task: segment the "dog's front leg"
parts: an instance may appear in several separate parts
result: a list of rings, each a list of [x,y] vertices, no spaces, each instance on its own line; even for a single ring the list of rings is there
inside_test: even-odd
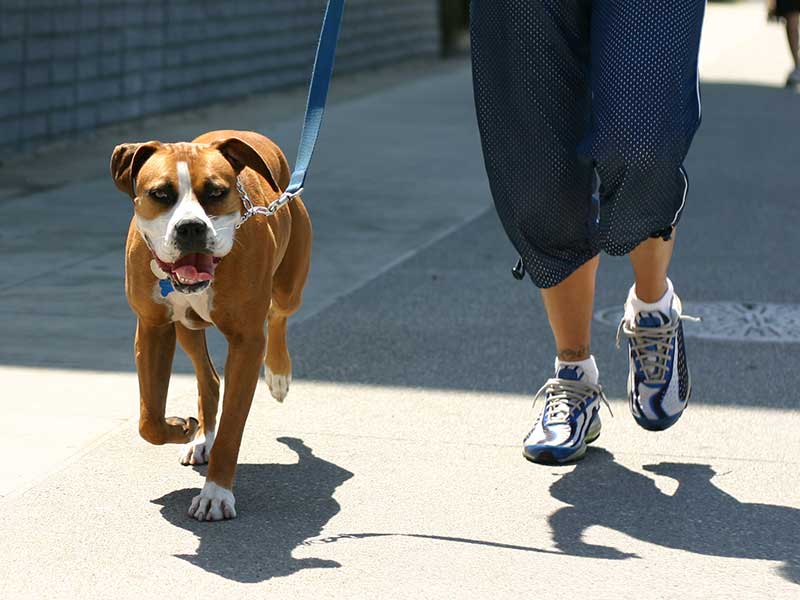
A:
[[[188,514],[199,520],[214,521],[236,517],[235,500],[232,489],[242,435],[252,402],[265,352],[266,342],[263,324],[250,332],[227,336],[229,344],[229,351],[225,369],[225,381],[222,413],[216,439],[211,454],[206,482],[200,494],[193,499]]]
[[[176,337],[174,323],[155,325],[149,324],[139,319],[137,326],[135,341],[135,352],[140,391],[140,412],[139,431],[142,438],[153,444],[160,445],[170,443],[185,444],[195,437],[199,422],[191,418],[187,420],[177,417],[165,418],[166,400],[175,348]]]

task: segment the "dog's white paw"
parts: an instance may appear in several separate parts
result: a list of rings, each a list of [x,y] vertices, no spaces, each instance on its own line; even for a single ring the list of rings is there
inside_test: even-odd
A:
[[[196,437],[190,442],[181,447],[180,456],[180,463],[183,465],[197,465],[206,464],[209,460],[215,437],[213,430],[204,434],[198,431]]]
[[[279,402],[283,402],[288,393],[292,378],[291,374],[274,374],[267,366],[265,373],[265,377],[272,396]]]
[[[188,515],[200,521],[218,521],[226,519],[232,519],[236,517],[235,504],[235,499],[233,493],[229,490],[220,486],[207,480],[200,494],[193,499],[188,512]]]

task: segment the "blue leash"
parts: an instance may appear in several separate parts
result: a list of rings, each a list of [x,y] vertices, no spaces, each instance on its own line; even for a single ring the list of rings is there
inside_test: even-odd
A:
[[[303,187],[316,143],[320,132],[333,70],[337,43],[343,16],[345,0],[329,0],[325,15],[316,55],[309,92],[306,111],[295,168],[290,182],[285,192],[291,194],[297,194]]]
[[[302,193],[307,173],[321,129],[329,89],[334,67],[336,49],[343,16],[345,0],[329,0],[327,6],[315,58],[309,91],[305,116],[294,170],[289,185],[279,198],[266,207],[254,206],[240,183],[238,187],[246,211],[238,225],[237,229],[248,219],[255,214],[271,215],[298,195]]]

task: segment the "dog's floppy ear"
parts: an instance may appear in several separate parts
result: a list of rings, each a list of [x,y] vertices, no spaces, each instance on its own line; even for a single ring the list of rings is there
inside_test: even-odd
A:
[[[249,167],[257,172],[265,178],[276,192],[281,193],[281,189],[278,184],[278,179],[273,172],[268,163],[253,147],[244,141],[238,138],[234,137],[212,143],[211,145],[219,150],[232,166],[237,174],[241,172],[245,167]]]
[[[110,165],[111,174],[118,189],[135,199],[135,179],[143,164],[162,146],[161,142],[155,141],[141,143],[127,143],[116,146],[112,154]]]

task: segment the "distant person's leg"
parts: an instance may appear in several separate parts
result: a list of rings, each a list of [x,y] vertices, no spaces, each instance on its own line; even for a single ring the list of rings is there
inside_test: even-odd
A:
[[[787,85],[800,85],[800,12],[790,12],[785,16],[786,24],[786,31],[791,54],[795,65],[794,69],[789,75],[787,79]]]
[[[799,29],[800,17],[800,13],[796,12],[793,12],[786,15],[786,29],[788,41],[792,58],[796,67],[800,66],[800,34]]]
[[[775,15],[784,19],[787,38],[789,48],[792,58],[794,67],[787,77],[786,86],[793,86],[800,85],[800,0],[776,0],[776,6]]]
[[[597,369],[588,349],[598,251],[596,213],[592,198],[594,168],[590,157],[578,154],[578,144],[589,129],[591,110],[589,87],[589,0],[472,0],[472,51],[476,105],[487,171],[493,198],[501,221],[534,284],[541,289],[557,350],[555,374],[541,390],[545,406],[523,445],[526,458],[541,462],[564,462],[582,457],[587,443],[600,434],[599,406],[601,397]]]

